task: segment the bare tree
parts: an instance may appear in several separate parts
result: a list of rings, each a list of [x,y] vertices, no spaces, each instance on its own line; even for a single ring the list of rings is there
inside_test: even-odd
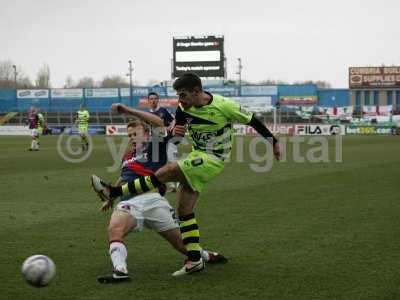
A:
[[[10,61],[0,61],[0,87],[3,88],[14,88],[15,86],[14,72],[13,63]]]
[[[276,85],[277,83],[277,81],[272,79],[266,79],[268,80],[264,80],[257,82],[257,84],[264,85]]]
[[[92,88],[96,87],[96,83],[95,83],[94,79],[88,76],[84,77],[83,77],[77,81],[79,82],[73,87],[80,88]]]
[[[315,81],[311,80],[307,80],[305,81],[297,81],[293,83],[296,84],[314,84],[319,88],[330,88],[332,87],[330,83],[326,81],[322,80]]]
[[[15,89],[13,88],[22,89],[30,89],[34,87],[28,75],[23,72],[20,67],[15,66],[15,64],[11,61],[0,61],[0,88],[4,88]]]
[[[35,88],[35,86],[32,82],[30,78],[26,75],[22,73],[19,73],[18,79],[17,82],[17,88],[24,89],[30,89]]]
[[[43,64],[39,70],[37,74],[36,81],[35,81],[37,89],[38,88],[49,88],[51,87],[50,80],[50,69],[48,65],[47,64]]]
[[[101,82],[100,83],[100,87],[105,88],[120,88],[129,87],[129,83],[123,77],[119,75],[111,75],[109,76],[105,76]]]
[[[74,88],[75,86],[74,80],[73,80],[71,76],[68,76],[66,79],[64,86],[64,88]]]

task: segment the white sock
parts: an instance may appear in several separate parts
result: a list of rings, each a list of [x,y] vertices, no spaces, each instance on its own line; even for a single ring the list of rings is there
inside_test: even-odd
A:
[[[126,261],[127,257],[127,250],[124,244],[120,242],[111,242],[109,248],[109,252],[112,262],[114,269],[124,273],[128,273]]]
[[[167,185],[169,188],[173,188],[177,189],[177,183],[175,182],[168,182]]]
[[[207,251],[201,248],[200,251],[201,256],[203,260],[203,261],[208,262],[209,260],[209,255]]]
[[[34,144],[35,140],[31,140],[31,144],[30,148],[33,149],[34,149],[34,146],[35,142]]]

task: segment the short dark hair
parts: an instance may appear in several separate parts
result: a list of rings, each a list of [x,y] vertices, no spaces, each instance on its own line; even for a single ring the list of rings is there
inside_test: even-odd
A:
[[[196,74],[192,73],[185,73],[177,79],[175,81],[172,87],[176,90],[184,89],[192,92],[195,87],[201,88],[199,89],[202,90],[202,85],[201,80]]]
[[[150,130],[147,124],[144,122],[140,120],[132,120],[134,121],[130,121],[127,125],[127,128],[131,127],[134,128],[139,127],[137,126],[142,126],[145,132],[149,132]]]
[[[155,92],[152,92],[148,93],[147,99],[148,98],[153,95],[153,96],[157,96],[155,97],[159,98],[159,94]]]

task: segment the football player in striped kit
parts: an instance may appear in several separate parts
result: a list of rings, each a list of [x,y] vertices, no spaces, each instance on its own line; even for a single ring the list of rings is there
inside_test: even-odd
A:
[[[108,229],[109,247],[109,252],[113,266],[113,272],[98,276],[99,283],[113,283],[130,280],[132,276],[128,273],[127,262],[127,248],[124,242],[125,236],[131,232],[139,232],[146,228],[155,230],[172,245],[172,247],[181,253],[187,256],[187,250],[182,239],[179,225],[175,217],[175,211],[162,195],[165,191],[161,185],[158,192],[150,189],[138,196],[129,195],[121,198],[111,217]],[[112,109],[138,117],[140,119],[130,122],[127,126],[129,145],[122,160],[121,174],[116,184],[120,185],[144,176],[152,175],[167,162],[167,147],[170,136],[166,132],[162,121],[159,117],[152,114],[131,109],[121,104],[115,104]],[[201,249],[200,253],[203,260],[207,263],[214,264],[227,262],[226,258],[217,252]],[[113,206],[114,199],[104,198],[102,194],[97,191],[99,186],[108,185],[93,174],[92,179],[93,188],[104,202],[101,210],[105,211]],[[151,132],[147,123],[158,129]]]

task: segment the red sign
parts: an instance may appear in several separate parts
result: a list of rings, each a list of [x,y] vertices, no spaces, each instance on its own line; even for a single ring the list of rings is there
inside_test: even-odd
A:
[[[162,107],[177,107],[178,105],[178,99],[172,98],[174,99],[166,98],[160,98],[159,101],[159,105]],[[139,100],[139,107],[142,108],[149,108],[149,102],[147,98],[143,98]]]
[[[304,105],[315,104],[317,101],[317,97],[315,96],[282,96],[280,97],[279,98],[279,103],[282,105]]]

